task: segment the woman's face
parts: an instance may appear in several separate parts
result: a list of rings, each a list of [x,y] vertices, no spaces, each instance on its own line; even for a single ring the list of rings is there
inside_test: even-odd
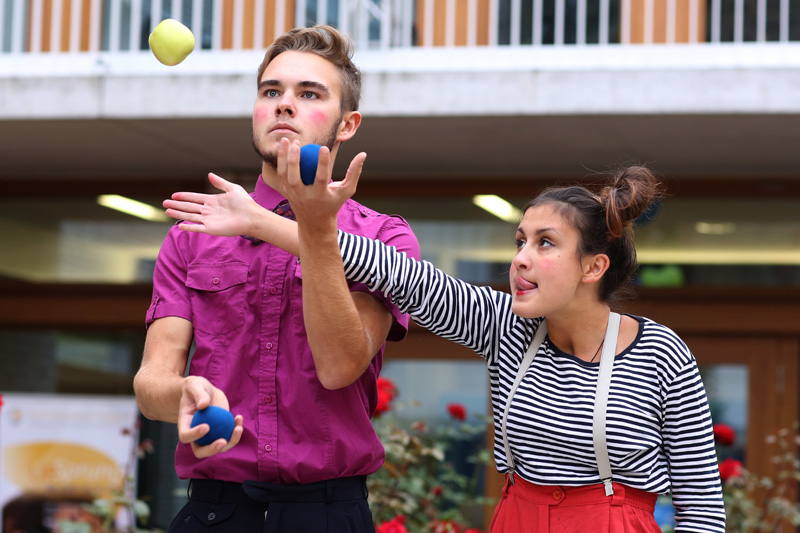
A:
[[[510,283],[513,300],[512,311],[519,316],[529,318],[552,315],[568,310],[575,297],[583,275],[582,263],[578,253],[580,236],[576,228],[560,214],[554,205],[546,204],[527,209],[516,233],[517,252],[511,263],[510,274]]]

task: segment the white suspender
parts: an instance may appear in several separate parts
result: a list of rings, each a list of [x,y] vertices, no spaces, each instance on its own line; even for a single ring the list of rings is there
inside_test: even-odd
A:
[[[511,453],[507,433],[507,420],[512,399],[523,377],[530,365],[544,339],[547,332],[546,322],[542,320],[527,351],[523,360],[520,365],[516,378],[508,396],[502,420],[501,428],[504,444],[507,462],[509,469],[509,479],[513,485],[514,482],[515,467],[513,457]]]
[[[597,465],[600,477],[604,485],[606,497],[613,494],[612,475],[608,453],[606,434],[606,415],[609,392],[620,322],[620,315],[612,312],[609,317],[600,363],[593,414],[593,440]]]
[[[593,417],[593,439],[596,458],[599,473],[605,487],[605,492],[608,497],[614,493],[611,482],[612,476],[606,441],[606,411],[620,322],[620,314],[610,312],[600,363]],[[514,395],[525,374],[537,352],[547,332],[546,324],[544,319],[540,324],[523,360],[520,365],[513,385],[509,393],[502,419],[501,429],[509,472],[510,483],[514,485],[515,466],[508,439],[507,430],[507,422],[510,406]]]

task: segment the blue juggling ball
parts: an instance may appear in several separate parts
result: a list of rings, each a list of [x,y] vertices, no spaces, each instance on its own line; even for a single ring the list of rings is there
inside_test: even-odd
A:
[[[314,183],[317,170],[319,153],[321,146],[317,144],[308,144],[301,147],[300,154],[300,161],[299,163],[302,182],[307,185],[310,185]]]
[[[208,433],[195,441],[199,445],[204,446],[212,443],[220,438],[230,441],[235,424],[234,417],[230,411],[216,406],[210,405],[206,409],[196,411],[191,424],[191,428],[204,423],[209,425],[210,429]]]

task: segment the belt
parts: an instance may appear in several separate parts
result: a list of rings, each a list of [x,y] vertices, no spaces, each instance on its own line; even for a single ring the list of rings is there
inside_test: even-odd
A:
[[[240,483],[203,479],[191,479],[188,491],[189,500],[215,503],[249,505],[273,502],[292,503],[328,503],[363,499],[367,498],[366,476],[356,476],[321,481],[302,485],[282,485],[256,481],[246,481]]]

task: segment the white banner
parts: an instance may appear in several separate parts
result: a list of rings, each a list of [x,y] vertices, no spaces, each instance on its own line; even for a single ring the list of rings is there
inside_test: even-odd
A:
[[[134,488],[138,446],[138,410],[135,397],[22,394],[8,393],[1,396],[0,415],[0,524],[15,524],[19,530],[44,525],[56,531],[66,531],[65,525],[83,523],[86,513],[82,505],[96,498],[123,491],[127,475]]]

